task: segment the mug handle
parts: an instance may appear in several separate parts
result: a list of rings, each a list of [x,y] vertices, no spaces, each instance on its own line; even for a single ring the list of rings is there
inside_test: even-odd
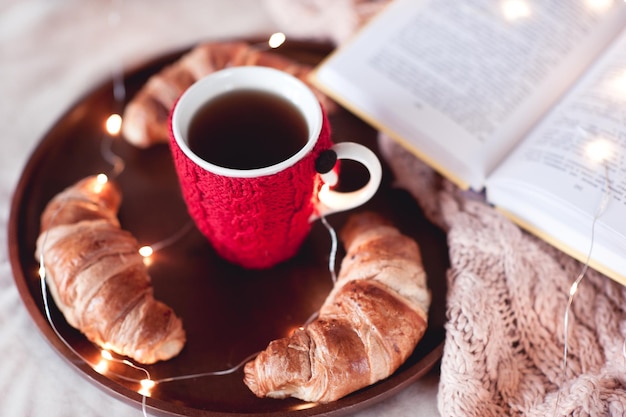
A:
[[[324,183],[318,195],[320,203],[317,209],[317,213],[312,216],[311,222],[323,216],[342,211],[348,210],[362,205],[371,199],[378,190],[382,177],[382,168],[380,162],[374,153],[368,148],[360,144],[352,142],[342,142],[333,145],[330,149],[336,153],[337,159],[344,159],[353,160],[363,165],[369,172],[369,181],[361,188],[357,190],[349,192],[337,192],[329,188],[337,182],[337,176],[335,171],[331,170],[321,176]]]

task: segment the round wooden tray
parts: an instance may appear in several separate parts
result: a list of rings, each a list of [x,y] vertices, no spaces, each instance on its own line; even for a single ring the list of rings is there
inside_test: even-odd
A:
[[[332,286],[328,266],[331,241],[327,230],[318,222],[297,257],[268,271],[248,271],[229,264],[218,257],[195,227],[172,245],[155,254],[149,269],[157,298],[169,304],[183,320],[188,339],[185,349],[174,359],[146,367],[154,380],[231,368],[249,355],[264,349],[271,340],[284,336],[318,310]],[[101,351],[67,323],[50,298],[52,320],[61,337],[56,334],[46,317],[34,251],[39,229],[39,217],[48,201],[58,192],[85,176],[110,171],[111,167],[102,157],[103,123],[116,108],[111,82],[105,82],[84,96],[58,120],[36,148],[23,172],[12,201],[9,229],[10,258],[16,284],[23,301],[42,334],[73,368],[104,390],[139,407],[143,398],[138,392],[138,383],[108,373],[100,374],[93,369]],[[393,178],[385,165],[383,182],[378,193],[362,210],[375,210],[385,215],[406,234],[415,238],[421,247],[433,297],[427,332],[411,356],[397,372],[386,380],[329,404],[308,404],[294,399],[278,400],[256,398],[243,383],[243,372],[157,384],[146,402],[148,412],[170,416],[338,416],[352,413],[394,394],[430,370],[441,357],[444,337],[445,301],[445,273],[448,263],[445,234],[426,221],[416,203],[403,191],[392,188]],[[173,235],[189,222],[168,148],[162,144],[146,150],[137,149],[117,138],[111,149],[125,160],[126,168],[117,179],[124,196],[119,216],[123,227],[133,233],[142,244],[151,244]],[[346,140],[360,142],[376,150],[376,131],[341,108],[331,119],[334,142]],[[131,97],[151,75],[180,56],[180,51],[159,58],[125,74],[126,96]],[[310,65],[318,62],[331,50],[327,45],[301,42],[287,42],[276,51]],[[330,224],[339,231],[348,214],[340,213],[327,218]],[[358,169],[347,168],[342,170],[342,181],[346,183],[359,176]],[[144,377],[126,366],[115,370],[132,379]]]

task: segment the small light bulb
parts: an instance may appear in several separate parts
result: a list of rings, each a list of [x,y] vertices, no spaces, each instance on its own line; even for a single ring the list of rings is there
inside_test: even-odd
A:
[[[107,118],[105,126],[107,131],[110,135],[114,136],[118,135],[121,129],[122,121],[122,117],[118,114],[112,114]]]
[[[148,397],[151,395],[151,391],[156,385],[155,381],[154,381],[150,379],[142,379],[140,382],[140,387],[141,387],[138,392],[138,393],[144,396]]]
[[[102,374],[104,374],[108,369],[108,362],[106,359],[102,359],[94,366],[94,370],[99,373]]]
[[[286,35],[284,33],[280,32],[275,32],[277,33],[272,34],[269,39],[268,44],[270,48],[277,48],[280,46],[284,43],[286,39]]]
[[[586,152],[589,158],[594,162],[600,163],[609,160],[612,156],[614,152],[614,148],[612,143],[608,140],[603,138],[597,138],[587,143],[586,148]]]
[[[154,252],[151,246],[144,246],[140,248],[139,249],[139,254],[145,258],[148,257],[150,257]]]
[[[110,361],[114,359],[111,353],[107,350],[102,350],[101,353],[102,358],[103,358]]]
[[[590,10],[598,13],[602,13],[606,12],[612,8],[613,4],[613,0],[586,0],[585,2],[587,6]]]
[[[95,193],[98,194],[103,191],[104,185],[108,182],[108,178],[104,173],[103,175],[102,173],[97,175],[95,183],[93,188]]]
[[[107,183],[108,182],[108,178],[106,174],[101,173],[97,175],[96,179],[98,183],[103,185]]]
[[[529,17],[531,14],[531,10],[530,6],[527,1],[523,0],[506,0],[502,3],[502,7],[503,13],[505,18],[510,21],[514,21],[523,18]]]
[[[140,384],[143,388],[150,389],[154,388],[154,387],[156,384],[156,382],[150,379],[142,379],[140,382]]]

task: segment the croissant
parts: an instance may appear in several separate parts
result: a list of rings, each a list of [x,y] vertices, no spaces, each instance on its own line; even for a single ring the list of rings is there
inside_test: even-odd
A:
[[[347,251],[336,284],[323,304],[316,320],[296,330],[288,337],[272,341],[266,349],[244,367],[244,383],[259,397],[284,398],[290,396],[306,401],[324,403],[334,401],[391,375],[410,355],[426,330],[430,293],[426,286],[426,275],[423,268],[419,248],[416,242],[385,222],[381,217],[373,213],[361,213],[350,218],[340,234]]]
[[[59,193],[48,204],[41,215],[41,230],[37,241],[36,258],[42,257],[46,272],[46,283],[55,302],[69,324],[82,332],[91,341],[102,347],[145,364],[149,364],[174,357],[182,350],[185,342],[185,334],[181,321],[167,305],[154,299],[150,278],[138,249],[138,242],[129,232],[121,229],[117,217],[117,212],[121,202],[121,194],[115,183],[92,176],[78,182]]]
[[[336,109],[336,104],[317,90],[312,87],[307,78],[312,68],[280,55],[257,48],[244,42],[207,42],[199,45],[173,63],[151,77],[126,106],[123,115],[122,134],[129,143],[141,148],[149,147],[157,143],[164,143],[168,141],[168,120],[170,111],[178,97],[197,80],[218,70],[232,66],[255,65],[272,67],[287,72],[307,83],[329,113]]]

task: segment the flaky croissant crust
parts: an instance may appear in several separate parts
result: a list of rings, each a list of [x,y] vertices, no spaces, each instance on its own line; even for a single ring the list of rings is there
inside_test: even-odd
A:
[[[399,233],[397,229],[388,225],[377,215],[366,213],[352,217],[341,233],[347,253],[342,263],[338,281],[321,308],[317,319],[285,338],[274,341],[252,361],[246,364],[244,382],[257,396],[279,398],[291,396],[310,402],[331,402],[391,375],[410,355],[426,330],[430,296],[418,246],[415,241]]]
[[[178,354],[184,346],[185,336],[181,321],[167,305],[154,299],[150,278],[138,250],[138,243],[131,233],[121,229],[116,215],[121,201],[121,194],[114,183],[94,176],[82,180],[58,194],[49,202],[41,216],[41,231],[37,241],[36,256],[38,260],[41,255],[46,271],[46,281],[54,300],[69,324],[78,329],[91,341],[102,347],[146,364],[168,359]]]

